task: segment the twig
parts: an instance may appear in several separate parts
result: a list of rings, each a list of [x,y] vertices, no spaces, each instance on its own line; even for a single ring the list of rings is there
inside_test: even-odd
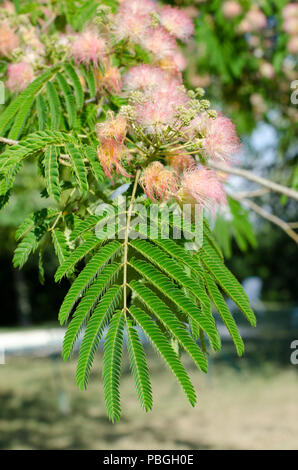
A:
[[[263,188],[256,190],[252,191],[242,192],[237,193],[236,195],[238,199],[251,198],[263,196],[264,194],[268,194],[270,192],[269,190],[265,188]]]
[[[127,271],[128,249],[128,241],[130,225],[131,218],[133,206],[134,201],[138,182],[141,170],[139,168],[136,173],[130,204],[128,210],[126,226],[125,232],[124,247],[123,270],[123,311],[125,315],[127,311]]]
[[[0,137],[0,142],[10,145],[15,145],[19,143],[20,142],[15,140],[4,138],[5,137]]]
[[[258,205],[252,201],[247,199],[240,199],[240,201],[236,195],[232,196],[232,197],[240,202],[244,205],[255,211],[257,214],[269,221],[278,226],[287,233],[288,236],[291,237],[298,245],[298,234],[293,230],[289,224],[278,217],[268,212]]]
[[[277,192],[285,195],[293,199],[298,200],[298,191],[268,180],[260,176],[256,175],[250,171],[239,168],[233,167],[229,167],[220,163],[208,162],[208,166],[216,170],[221,171],[225,173],[232,174],[243,177],[247,179],[255,182],[265,187],[274,192]]]

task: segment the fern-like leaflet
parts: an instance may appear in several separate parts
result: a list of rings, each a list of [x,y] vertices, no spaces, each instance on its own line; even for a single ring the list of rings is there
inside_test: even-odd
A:
[[[149,340],[173,372],[191,404],[196,404],[196,392],[173,344],[177,344],[180,351],[185,351],[200,370],[207,372],[206,337],[215,351],[221,348],[221,342],[211,307],[211,302],[220,314],[231,335],[239,355],[243,353],[243,343],[234,319],[223,298],[222,290],[235,301],[252,325],[256,323],[244,290],[223,264],[222,256],[209,229],[205,223],[204,240],[201,250],[193,254],[184,248],[183,244],[170,239],[150,238],[149,231],[146,238],[131,240],[129,236],[137,178],[128,209],[128,215],[125,227],[125,236],[116,240],[98,239],[93,235],[96,222],[103,218],[92,215],[78,224],[71,238],[80,243],[58,269],[56,279],[60,279],[84,257],[90,258],[85,267],[74,281],[60,309],[60,320],[63,325],[74,311],[65,336],[63,355],[66,360],[70,356],[77,338],[85,331],[79,353],[77,372],[77,382],[80,387],[86,387],[90,371],[97,348],[107,329],[104,351],[103,381],[107,411],[112,422],[119,419],[121,410],[119,388],[122,350],[125,332],[131,367],[140,403],[146,411],[152,408],[152,395],[148,368],[145,353],[139,335],[140,329]],[[115,232],[123,231],[123,226],[119,225]]]

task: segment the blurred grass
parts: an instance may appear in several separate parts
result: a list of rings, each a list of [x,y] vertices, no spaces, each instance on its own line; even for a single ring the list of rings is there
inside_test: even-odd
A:
[[[122,371],[121,390],[123,413],[122,420],[113,426],[105,416],[102,386],[100,382],[101,356],[98,355],[87,392],[82,392],[74,385],[75,361],[64,363],[59,359],[8,358],[6,365],[0,366],[0,449],[7,449],[290,449],[298,449],[298,404],[297,400],[298,368],[293,366],[283,370],[269,364],[256,369],[244,367],[240,372],[225,364],[212,363],[210,374],[206,376],[191,369],[191,375],[199,394],[199,402],[195,410],[190,407],[172,376],[152,352],[150,359],[155,405],[152,412],[145,414],[138,405],[132,379],[127,369]]]

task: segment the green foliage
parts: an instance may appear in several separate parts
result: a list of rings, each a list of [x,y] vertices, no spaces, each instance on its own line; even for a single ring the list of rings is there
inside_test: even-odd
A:
[[[219,253],[214,251],[212,236],[206,224],[203,247],[196,254],[186,250],[181,243],[166,239],[150,239],[150,233],[146,239],[127,240],[121,238],[117,240],[99,239],[92,234],[97,223],[105,219],[101,216],[92,215],[77,224],[71,237],[78,245],[58,269],[55,280],[60,279],[85,258],[90,259],[74,281],[62,304],[59,316],[62,325],[71,318],[65,337],[63,348],[63,358],[68,359],[80,334],[84,335],[80,348],[77,371],[77,382],[80,387],[86,387],[92,364],[99,344],[107,328],[104,351],[103,379],[107,412],[113,422],[120,418],[119,382],[124,328],[128,334],[126,340],[132,372],[141,406],[147,411],[152,408],[152,397],[149,373],[146,363],[145,354],[138,332],[140,328],[171,369],[192,405],[196,403],[196,395],[185,368],[180,360],[178,351],[184,351],[190,356],[198,369],[207,372],[207,363],[205,334],[214,350],[220,350],[221,342],[211,308],[211,301],[221,316],[231,335],[240,356],[245,349],[234,319],[225,302],[221,290],[231,297],[243,312],[251,325],[255,325],[255,319],[242,287],[226,268]],[[126,307],[120,308],[125,295],[123,280],[124,271],[128,273]],[[126,263],[124,256],[126,242],[128,246],[129,254]],[[119,225],[117,230],[124,228]],[[178,350],[173,344],[179,345]]]
[[[36,163],[38,170],[37,178],[45,208],[26,215],[16,234],[17,245],[13,261],[15,267],[21,268],[32,254],[37,253],[40,278],[44,283],[43,254],[48,245],[52,246],[58,265],[55,277],[56,283],[66,276],[72,282],[60,308],[59,319],[61,325],[67,325],[63,346],[63,359],[68,360],[79,342],[76,382],[81,389],[86,388],[92,365],[101,342],[104,342],[102,375],[104,394],[108,416],[114,422],[119,420],[121,412],[119,388],[123,347],[127,348],[131,370],[140,404],[145,411],[149,411],[153,405],[150,375],[146,360],[146,347],[141,340],[144,336],[153,346],[177,379],[190,404],[194,406],[197,400],[196,392],[181,358],[182,353],[187,354],[200,371],[208,372],[208,347],[219,352],[221,343],[214,307],[229,331],[239,355],[243,354],[244,346],[235,321],[226,304],[224,295],[230,297],[243,313],[251,325],[255,325],[255,318],[246,295],[239,283],[226,267],[220,247],[223,243],[214,237],[202,214],[195,228],[191,221],[187,231],[197,234],[196,243],[190,248],[185,234],[178,240],[171,236],[178,227],[172,214],[165,227],[160,220],[156,225],[157,237],[147,230],[151,202],[138,192],[138,176],[144,157],[132,153],[143,148],[138,145],[131,149],[133,142],[128,134],[128,151],[137,163],[130,170],[135,179],[134,189],[128,188],[126,202],[121,206],[121,198],[114,200],[113,189],[99,162],[95,125],[118,111],[128,100],[105,89],[98,76],[104,71],[104,64],[100,64],[98,72],[61,57],[53,45],[46,44],[46,53],[55,55],[54,65],[50,66],[37,78],[22,92],[15,97],[11,95],[0,116],[0,134],[2,138],[0,160],[0,203],[4,206],[8,201],[15,183],[28,164]],[[75,31],[79,31],[95,17],[99,2],[95,0],[64,0],[58,3],[59,14],[49,27],[63,31],[67,23]],[[128,66],[150,61],[149,54],[137,45],[134,50],[123,41],[114,45],[110,64],[125,70]],[[230,199],[229,204],[233,219],[232,230],[239,245],[243,250],[255,242],[246,214],[238,203]],[[133,211],[136,191],[146,213],[145,220],[133,226],[136,236],[132,237],[132,224],[130,218]],[[140,134],[136,139],[142,139],[154,149],[152,161],[161,159],[165,151],[158,149],[158,139],[151,143],[148,136]],[[130,180],[117,173],[117,189]],[[29,7],[16,2],[18,11],[25,13]],[[115,10],[115,0],[106,0],[104,4]],[[115,155],[110,155],[112,163],[118,168]],[[162,235],[168,228],[170,233],[170,239]],[[6,138],[14,141],[8,146]],[[123,161],[125,171],[127,162]]]
[[[249,220],[249,212],[243,208],[240,203],[231,197],[227,197],[230,210],[229,218],[225,218],[221,213],[217,217],[214,229],[214,233],[226,257],[231,257],[232,253],[232,243],[233,237],[241,251],[246,252],[250,247],[256,248],[257,242],[252,226]]]

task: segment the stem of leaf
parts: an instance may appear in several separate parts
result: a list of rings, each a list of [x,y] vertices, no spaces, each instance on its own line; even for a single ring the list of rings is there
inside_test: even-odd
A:
[[[132,194],[128,210],[126,226],[125,232],[124,247],[123,270],[123,313],[126,314],[127,310],[127,275],[128,253],[128,243],[130,224],[132,212],[137,186],[141,171],[139,168],[136,173],[135,178]]]

